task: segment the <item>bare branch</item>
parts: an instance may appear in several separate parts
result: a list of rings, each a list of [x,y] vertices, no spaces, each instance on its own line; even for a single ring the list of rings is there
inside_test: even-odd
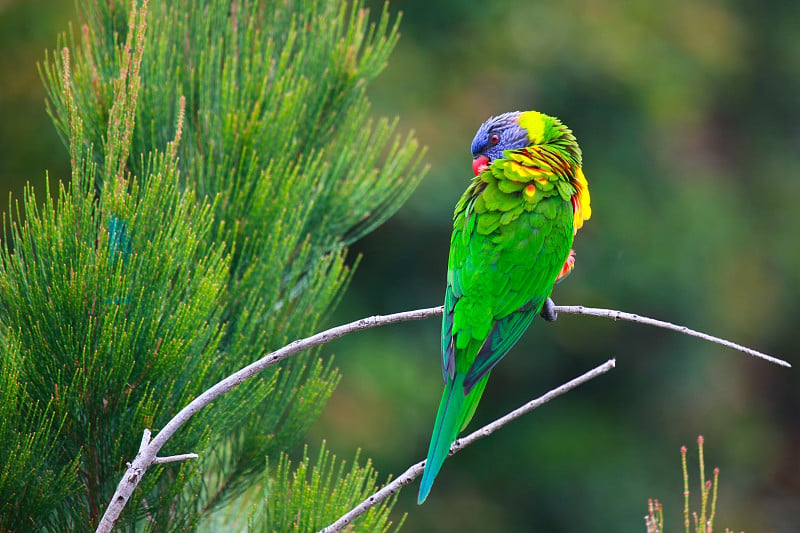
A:
[[[574,388],[607,372],[615,367],[615,359],[611,359],[601,365],[531,401],[463,438],[456,440],[453,444],[448,455],[452,455],[474,442],[491,434],[511,421],[524,415]],[[424,471],[425,461],[421,461],[413,465],[397,478],[380,489],[340,518],[332,524],[322,529],[317,533],[335,533],[343,530],[354,520],[410,483]]]
[[[438,306],[382,316],[378,315],[361,319],[351,323],[335,327],[306,338],[295,341],[273,352],[222,380],[204,392],[173,417],[151,441],[149,430],[145,430],[139,451],[123,476],[96,530],[97,533],[109,533],[148,467],[157,463],[157,454],[172,435],[198,411],[236,386],[271,366],[301,351],[324,344],[350,333],[379,326],[408,321],[425,319],[442,313],[442,307]],[[616,320],[627,320],[669,329],[724,345],[782,366],[791,367],[787,362],[728,341],[673,324],[619,311],[578,306],[554,306],[555,312],[604,317]]]
[[[678,325],[638,315],[615,310],[583,307],[584,306],[555,306],[556,312],[580,315],[587,315],[608,318],[615,320],[625,320],[667,329],[712,342],[731,348],[778,365],[791,368],[791,364],[783,360],[735,343]]]
[[[154,464],[157,454],[172,435],[197,412],[217,398],[267,368],[298,352],[329,342],[346,334],[378,326],[413,320],[420,320],[441,314],[442,307],[435,307],[382,316],[378,315],[366,318],[327,330],[306,338],[295,341],[238,371],[219,382],[204,392],[173,417],[150,442],[150,431],[145,429],[140,450],[122,478],[96,530],[97,533],[109,533],[148,467]]]

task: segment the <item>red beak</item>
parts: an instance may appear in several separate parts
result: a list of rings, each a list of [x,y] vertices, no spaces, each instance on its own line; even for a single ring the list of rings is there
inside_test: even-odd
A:
[[[488,168],[489,162],[488,156],[481,155],[473,159],[472,165],[474,173],[476,176],[486,169]]]

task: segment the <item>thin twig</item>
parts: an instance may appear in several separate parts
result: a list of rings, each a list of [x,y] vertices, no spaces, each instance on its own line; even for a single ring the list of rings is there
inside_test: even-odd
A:
[[[186,460],[191,459],[195,459],[199,457],[197,453],[184,453],[186,454],[181,454],[163,457],[155,457],[151,463],[155,465],[160,464],[165,464],[173,462],[177,462]]]
[[[97,533],[106,533],[110,532],[144,473],[155,461],[158,453],[172,435],[197,412],[225,393],[269,367],[301,351],[324,344],[350,333],[379,326],[414,320],[420,320],[442,314],[442,306],[380,316],[369,317],[324,331],[303,339],[297,340],[273,352],[222,380],[204,392],[173,417],[150,442],[150,431],[146,429],[139,452],[123,476],[96,530]],[[721,344],[783,366],[791,367],[787,362],[728,341],[673,324],[619,311],[578,306],[555,306],[555,312],[560,313],[599,316],[619,320],[627,320],[669,329]]]
[[[140,452],[146,448],[149,444],[151,440],[151,432],[149,429],[145,429],[143,432],[142,440],[141,441],[139,450]]]
[[[450,449],[449,455],[453,455],[462,449],[480,439],[488,436],[511,421],[524,415],[574,388],[607,372],[615,367],[615,359],[611,359],[597,367],[533,400],[475,431],[467,436],[455,441]],[[335,533],[343,530],[354,520],[410,483],[424,471],[425,461],[421,461],[411,466],[402,474],[366,499],[330,525],[322,529],[317,533]]]
[[[687,327],[630,313],[614,310],[594,308],[579,306],[555,306],[556,311],[560,313],[583,315],[588,315],[607,318],[614,320],[625,320],[671,330],[725,346],[778,365],[791,368],[791,364],[783,360],[726,340],[693,330]]]

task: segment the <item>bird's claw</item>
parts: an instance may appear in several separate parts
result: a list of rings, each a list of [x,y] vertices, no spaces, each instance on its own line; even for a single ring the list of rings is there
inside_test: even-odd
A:
[[[555,305],[552,299],[548,297],[544,303],[540,312],[540,315],[545,321],[552,322],[556,321],[558,314],[555,309]]]

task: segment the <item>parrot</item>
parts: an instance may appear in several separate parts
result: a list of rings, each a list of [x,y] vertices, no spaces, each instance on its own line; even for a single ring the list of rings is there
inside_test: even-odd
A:
[[[514,111],[489,118],[478,128],[471,145],[474,178],[455,206],[448,262],[441,335],[442,371],[445,385],[436,417],[418,496],[418,504],[422,504],[427,497],[453,442],[473,417],[492,369],[507,354],[539,313],[547,320],[556,320],[550,296],[555,285],[574,269],[573,237],[591,215],[588,184],[582,169],[582,155],[573,132],[558,119],[535,111]]]

